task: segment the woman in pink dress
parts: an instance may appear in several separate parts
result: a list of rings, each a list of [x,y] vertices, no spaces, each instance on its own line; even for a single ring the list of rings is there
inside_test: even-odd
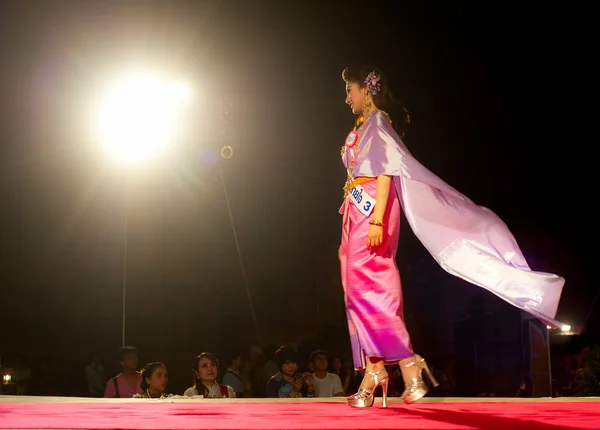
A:
[[[342,149],[342,157],[348,176],[344,191],[344,202],[340,210],[343,215],[342,240],[339,252],[347,315],[355,369],[366,369],[359,391],[347,398],[351,407],[373,406],[375,389],[381,385],[385,408],[389,378],[384,365],[398,363],[405,383],[403,398],[406,403],[416,402],[427,393],[428,388],[423,378],[424,371],[433,385],[437,385],[423,358],[413,352],[403,317],[401,280],[395,258],[399,240],[401,207],[416,236],[444,270],[491,292],[513,305],[534,315],[549,325],[560,326],[559,322],[554,320],[564,281],[562,277],[552,274],[531,271],[509,229],[491,210],[477,205],[429,171],[410,154],[400,138],[409,122],[408,113],[393,99],[385,76],[375,67],[345,68],[342,75],[346,88],[346,102],[358,118]],[[392,125],[388,112],[401,112]]]

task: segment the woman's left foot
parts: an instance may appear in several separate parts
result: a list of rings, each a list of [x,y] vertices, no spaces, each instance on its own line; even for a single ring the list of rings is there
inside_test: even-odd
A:
[[[415,354],[409,361],[401,366],[405,382],[405,389],[402,395],[403,400],[408,404],[416,402],[425,396],[428,391],[427,385],[423,379],[422,374],[423,370],[425,371],[433,387],[437,387],[439,384],[431,372],[423,358]],[[407,375],[408,371],[411,374]]]

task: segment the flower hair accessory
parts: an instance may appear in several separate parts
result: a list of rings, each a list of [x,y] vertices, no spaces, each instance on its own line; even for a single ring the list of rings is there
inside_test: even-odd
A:
[[[379,83],[381,76],[374,71],[371,71],[367,76],[364,83],[366,84],[367,89],[372,95],[376,95],[380,90],[380,83]]]

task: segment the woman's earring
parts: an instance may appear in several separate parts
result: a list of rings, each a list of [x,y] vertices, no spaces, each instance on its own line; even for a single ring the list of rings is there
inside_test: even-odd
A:
[[[369,98],[368,94],[365,94],[364,100],[363,105],[364,103],[364,110],[370,110],[372,106],[371,100]]]

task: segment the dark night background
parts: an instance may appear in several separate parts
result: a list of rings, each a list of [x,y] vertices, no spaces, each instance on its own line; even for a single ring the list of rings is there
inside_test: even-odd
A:
[[[204,349],[223,354],[236,347],[315,341],[323,348],[347,348],[346,325],[337,261],[341,217],[338,213],[345,173],[339,157],[339,149],[354,120],[344,101],[343,67],[353,63],[373,63],[385,71],[395,94],[410,110],[412,121],[405,143],[417,158],[439,176],[477,202],[494,210],[510,227],[534,270],[551,271],[567,278],[557,317],[585,334],[584,345],[595,341],[599,322],[598,287],[591,275],[595,193],[591,172],[596,134],[586,133],[595,101],[588,85],[591,28],[586,25],[587,11],[507,2],[449,2],[251,1],[5,1],[0,2],[0,200],[2,205],[0,225],[0,352],[25,354],[32,363],[50,356],[58,368],[83,363],[91,352],[100,352],[109,368],[121,343],[121,307],[125,237],[127,241],[127,343],[139,347],[142,361],[166,361],[175,383],[185,386],[193,356]],[[186,116],[184,136],[163,159],[137,169],[123,170],[102,155],[94,128],[94,109],[109,76],[133,65],[149,66],[186,79],[194,95]],[[455,347],[454,332],[475,308],[493,310],[495,324],[513,324],[518,337],[518,313],[494,297],[441,271],[404,224],[398,259],[403,279],[408,326],[416,349],[442,358]],[[227,189],[251,295],[249,302],[218,170],[220,166]],[[210,164],[205,154],[229,143],[235,150],[233,159]],[[227,111],[228,123],[218,120]]]

